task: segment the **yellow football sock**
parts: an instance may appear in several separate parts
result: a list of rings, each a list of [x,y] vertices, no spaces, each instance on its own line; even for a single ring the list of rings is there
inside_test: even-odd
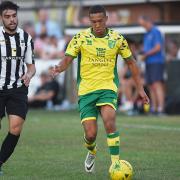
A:
[[[86,148],[90,151],[90,153],[95,155],[97,153],[96,142],[90,142],[84,137],[85,144],[84,144]]]
[[[119,160],[120,158],[119,154],[120,148],[119,149],[120,143],[120,139],[119,132],[115,132],[115,133],[108,134],[107,137],[107,143],[109,148],[110,156],[111,154],[111,159],[112,163],[115,161]]]

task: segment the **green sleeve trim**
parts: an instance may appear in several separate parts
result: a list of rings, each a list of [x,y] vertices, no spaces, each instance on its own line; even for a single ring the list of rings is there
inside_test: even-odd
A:
[[[65,56],[70,56],[74,58],[75,58],[77,57],[70,54],[66,53],[65,52]]]
[[[127,60],[133,59],[133,56],[131,54],[129,57],[125,58],[122,59]]]

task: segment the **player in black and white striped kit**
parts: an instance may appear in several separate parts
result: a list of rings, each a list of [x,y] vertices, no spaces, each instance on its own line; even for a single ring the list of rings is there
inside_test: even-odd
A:
[[[35,67],[33,55],[33,44],[31,36],[18,27],[18,22],[17,11],[19,7],[14,3],[10,1],[3,1],[0,5],[0,14],[3,26],[0,29],[0,121],[7,112],[9,123],[9,131],[2,144],[0,151],[0,175],[2,175],[1,166],[6,162],[13,152],[17,144],[23,125],[28,109],[27,105],[27,101],[28,87],[31,79],[35,73]]]

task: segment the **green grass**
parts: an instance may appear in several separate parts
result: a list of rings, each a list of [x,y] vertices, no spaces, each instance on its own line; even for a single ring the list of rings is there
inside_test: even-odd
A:
[[[53,180],[108,180],[108,169],[110,165],[110,159],[106,143],[106,137],[101,118],[98,119],[99,129],[97,140],[98,146],[98,151],[96,165],[96,173],[92,175],[87,175],[84,171],[83,163],[87,152],[83,146],[83,131],[80,122],[78,112],[59,112],[37,111],[30,111],[26,120],[20,140],[15,152],[3,168],[4,174],[0,179],[9,180],[42,180],[46,179]],[[180,180],[180,117],[176,116],[163,118],[148,116],[137,116],[131,117],[123,116],[118,114],[117,119],[117,125],[121,135],[121,158],[130,162],[134,169],[134,180]],[[0,139],[1,143],[7,132],[7,119],[3,119],[2,125],[2,129],[0,133]]]

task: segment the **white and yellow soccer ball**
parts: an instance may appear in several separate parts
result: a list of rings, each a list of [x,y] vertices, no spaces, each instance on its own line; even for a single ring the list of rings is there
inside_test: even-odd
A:
[[[110,177],[111,180],[132,180],[133,170],[132,166],[131,165],[128,161],[124,160],[120,160],[118,161],[114,161],[116,162],[112,163],[109,169],[109,173]]]

